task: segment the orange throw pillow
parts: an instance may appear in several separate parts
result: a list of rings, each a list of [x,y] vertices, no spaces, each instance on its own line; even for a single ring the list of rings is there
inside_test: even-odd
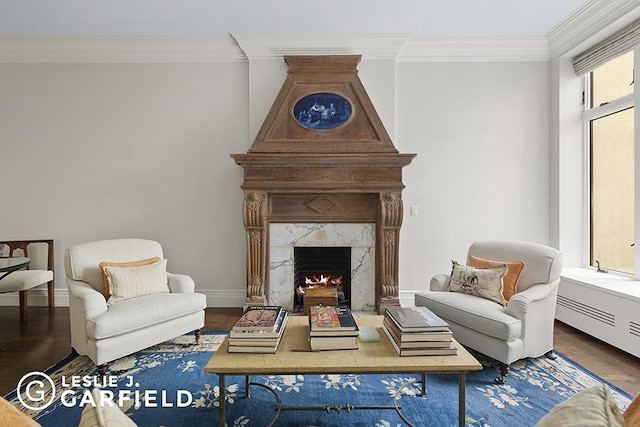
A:
[[[132,267],[137,267],[149,265],[160,261],[160,257],[155,257],[153,258],[136,261],[120,263],[108,262],[101,262],[99,265],[99,269],[101,273],[103,284],[102,293],[107,301],[110,297],[109,283],[104,267],[119,267],[123,268]]]
[[[494,267],[506,264],[508,266],[508,270],[503,279],[503,296],[507,302],[517,291],[517,286],[524,264],[523,262],[517,261],[503,261],[487,259],[479,257],[469,254],[467,264],[469,266],[477,268],[487,268]]]
[[[32,427],[37,427],[41,425],[22,412],[15,406],[0,396],[0,426]]]
[[[630,404],[627,408],[623,414],[624,419],[627,427],[640,427],[640,394],[638,394]]]

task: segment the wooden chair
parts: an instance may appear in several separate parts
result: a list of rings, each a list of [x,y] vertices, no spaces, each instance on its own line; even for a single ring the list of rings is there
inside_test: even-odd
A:
[[[48,308],[54,308],[54,241],[51,239],[38,239],[34,240],[0,241],[0,256],[6,256],[3,250],[8,246],[8,256],[22,256],[29,257],[29,245],[45,243],[48,247],[47,254],[47,270],[30,269],[28,265],[26,269],[13,272],[0,279],[0,293],[13,292],[19,291],[20,317],[20,321],[25,322],[27,318],[27,294],[28,290],[40,285],[47,283],[48,301]],[[22,253],[16,253],[19,249]]]

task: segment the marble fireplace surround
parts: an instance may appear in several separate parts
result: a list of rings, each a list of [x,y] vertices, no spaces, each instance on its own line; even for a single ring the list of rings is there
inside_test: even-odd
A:
[[[293,248],[295,244],[313,246],[352,246],[352,308],[356,310],[374,310],[382,314],[387,306],[398,306],[399,237],[403,214],[402,193],[402,168],[410,163],[416,155],[399,153],[392,142],[357,74],[360,55],[285,56],[288,74],[251,147],[246,153],[230,155],[244,170],[242,188],[244,195],[243,213],[247,247],[246,270],[246,305],[279,304],[289,308],[293,305]],[[301,126],[292,113],[294,105],[303,97],[329,92],[349,100],[353,113],[345,123],[333,129],[318,131]],[[354,274],[356,281],[354,297]],[[354,241],[356,234],[360,240]]]
[[[270,225],[270,238],[269,288],[268,299],[270,304],[281,305],[290,311],[294,310],[294,247],[351,247],[351,309],[358,311],[373,311],[375,306],[375,224],[343,224],[301,223],[291,224],[281,223]]]

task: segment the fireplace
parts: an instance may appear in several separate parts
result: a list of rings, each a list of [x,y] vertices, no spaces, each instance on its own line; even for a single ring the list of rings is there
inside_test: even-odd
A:
[[[251,148],[244,154],[232,154],[233,160],[244,169],[244,221],[247,244],[247,304],[278,304],[287,307],[294,302],[294,247],[304,246],[351,247],[351,278],[349,299],[353,310],[372,309],[383,314],[385,307],[398,305],[399,238],[403,213],[402,196],[402,168],[410,163],[415,155],[398,153],[357,75],[357,66],[361,56],[354,55],[334,56],[284,56],[289,67],[288,75]],[[336,105],[349,105],[338,121],[330,120],[311,126],[297,110],[310,111],[315,101],[329,99]]]
[[[293,283],[295,299],[294,306],[298,312],[303,303],[304,297],[310,289],[326,288],[335,289],[337,295],[338,303],[342,305],[350,305],[351,290],[351,247],[294,247],[294,278]]]

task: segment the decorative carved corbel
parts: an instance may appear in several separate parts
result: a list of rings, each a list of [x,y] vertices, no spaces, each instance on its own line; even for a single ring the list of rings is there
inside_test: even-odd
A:
[[[265,192],[251,191],[245,192],[244,215],[244,222],[247,238],[247,258],[246,262],[247,292],[247,304],[266,304],[265,290],[266,280],[266,231],[267,233],[266,206],[267,196]]]
[[[399,251],[399,234],[402,221],[402,212],[403,206],[400,192],[388,192],[380,194],[380,199],[378,227],[378,253],[377,258],[378,278],[379,282],[378,287],[378,295],[376,303],[377,309],[379,313],[383,313],[385,307],[399,305],[398,294],[399,294],[398,283],[399,271],[398,273]]]
[[[245,192],[245,202],[244,223],[246,228],[257,227],[261,227],[264,225],[266,206],[266,192],[251,191]]]
[[[402,224],[402,215],[403,205],[400,192],[388,192],[381,194],[382,204],[382,218],[381,218],[383,227],[395,227],[400,228]]]

